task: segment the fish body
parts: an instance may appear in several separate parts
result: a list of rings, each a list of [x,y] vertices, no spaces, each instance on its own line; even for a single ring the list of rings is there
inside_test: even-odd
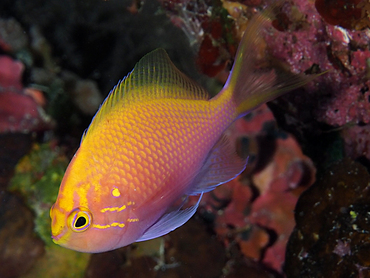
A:
[[[290,77],[277,82],[277,71],[261,67],[256,48],[260,42],[257,35],[268,21],[266,14],[257,16],[250,22],[239,48],[232,71],[226,84],[220,93],[213,98],[209,98],[207,92],[180,72],[171,62],[164,50],[155,50],[142,58],[131,73],[113,89],[95,116],[83,137],[79,148],[69,165],[62,181],[57,199],[50,212],[52,223],[52,237],[55,243],[68,248],[83,252],[102,252],[118,248],[136,242],[161,236],[184,224],[195,212],[203,193],[212,190],[217,186],[234,178],[244,170],[247,161],[236,154],[234,144],[228,141],[225,132],[232,122],[261,104],[305,83],[314,78]],[[190,195],[199,195],[199,200],[197,204],[189,208],[183,208],[181,200]]]

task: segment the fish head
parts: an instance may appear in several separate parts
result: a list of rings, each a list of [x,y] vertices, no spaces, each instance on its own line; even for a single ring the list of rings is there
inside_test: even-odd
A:
[[[124,225],[118,226],[112,226],[109,220],[105,218],[105,222],[98,221],[92,212],[88,208],[82,207],[78,207],[74,209],[67,215],[63,214],[55,205],[51,208],[52,228],[52,238],[53,242],[66,248],[81,252],[94,253],[108,251],[120,247],[119,243],[125,232]],[[96,222],[102,223],[97,225]]]
[[[135,218],[132,213],[133,203],[124,201],[126,200],[124,192],[120,192],[117,187],[106,183],[101,175],[84,175],[87,171],[81,168],[79,161],[81,152],[77,152],[67,169],[62,181],[57,199],[50,210],[52,238],[54,242],[59,245],[76,251],[92,253],[102,252],[114,249],[132,243],[131,237],[125,237],[128,227],[131,222],[135,222]]]
[[[52,206],[50,211],[50,215],[52,220],[52,238],[53,242],[64,247],[78,251],[87,252],[92,251],[91,246],[89,246],[89,242],[92,243],[92,235],[89,231],[93,220],[93,216],[91,212],[88,208],[82,207],[78,207],[74,208],[71,212],[67,213],[64,212],[57,203]]]
[[[52,207],[50,211],[52,239],[54,243],[69,249],[82,252],[93,253],[102,252],[112,250],[131,243],[130,237],[124,237],[131,221],[119,221],[120,217],[127,219],[134,219],[127,216],[129,210],[117,212],[120,207],[98,207],[98,208],[83,206],[79,204],[74,204],[73,208],[67,211],[63,209],[64,198],[58,198],[56,202]]]

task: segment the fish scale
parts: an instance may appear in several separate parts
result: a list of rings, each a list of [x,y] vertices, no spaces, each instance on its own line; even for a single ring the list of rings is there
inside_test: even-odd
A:
[[[126,186],[135,191],[127,193],[136,204],[144,203],[157,187],[157,177],[162,177],[167,173],[171,171],[177,171],[171,166],[183,162],[183,167],[188,164],[187,171],[195,171],[190,167],[196,159],[185,152],[191,147],[196,149],[195,153],[199,153],[198,149],[206,149],[213,145],[218,138],[216,137],[220,132],[211,132],[212,122],[217,120],[216,115],[212,115],[209,112],[206,118],[202,112],[203,118],[199,117],[195,106],[187,105],[182,105],[182,109],[176,110],[170,109],[175,106],[170,103],[166,105],[155,105],[156,113],[155,117],[151,117],[141,112],[144,110],[149,111],[154,110],[149,107],[140,106],[138,113],[130,113],[133,108],[126,112],[125,122],[112,115],[109,125],[101,127],[102,131],[98,130],[95,132],[103,134],[100,141],[95,141],[94,146],[91,151],[96,161],[102,161],[106,160],[105,153],[114,153],[113,158],[114,164],[110,167],[105,167],[106,171],[109,169],[108,175],[105,179],[108,183],[115,184],[121,184],[122,187]],[[154,163],[154,169],[162,169],[163,173],[159,172],[149,175],[144,169],[149,169],[148,159]],[[114,141],[118,137],[125,142],[122,146],[121,150],[117,149],[117,144],[104,144],[104,142]],[[139,133],[139,128],[146,137],[136,138],[130,135]],[[154,139],[153,133],[147,131],[151,130],[150,126],[157,126],[156,135]],[[138,171],[138,159],[144,171]],[[177,184],[173,184],[179,191],[185,191]],[[177,156],[171,155],[171,160],[168,154],[174,154],[173,150],[177,150]],[[156,143],[162,147],[150,148]],[[139,115],[135,122],[133,114]],[[111,128],[117,126],[121,127],[119,131],[113,128]],[[161,185],[166,188],[166,183]],[[147,141],[145,145],[141,141]],[[141,185],[133,187],[134,184]],[[204,104],[210,106],[208,102]],[[192,132],[196,135],[192,137]],[[182,128],[185,124],[186,129]],[[168,137],[172,140],[167,141]],[[107,151],[112,148],[115,150]],[[180,179],[183,177],[179,177],[175,179]],[[164,140],[166,144],[162,144]],[[160,159],[156,156],[160,155]]]

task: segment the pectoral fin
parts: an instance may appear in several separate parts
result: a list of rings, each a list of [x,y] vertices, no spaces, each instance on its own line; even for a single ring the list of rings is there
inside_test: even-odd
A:
[[[195,213],[199,205],[202,195],[200,193],[198,202],[195,205],[185,209],[181,209],[183,205],[182,202],[180,206],[165,214],[155,223],[149,228],[145,232],[137,241],[138,242],[148,240],[162,236],[168,233],[181,226],[189,220]]]

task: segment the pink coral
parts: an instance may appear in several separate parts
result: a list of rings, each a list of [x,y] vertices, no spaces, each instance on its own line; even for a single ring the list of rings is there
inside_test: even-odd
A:
[[[0,93],[0,133],[11,132],[22,132],[26,133],[32,131],[37,131],[42,130],[48,127],[50,123],[50,119],[42,112],[35,101],[29,96],[24,95],[11,92],[7,92],[5,93]]]
[[[22,85],[21,80],[22,74],[24,70],[24,66],[21,62],[17,61],[15,61],[8,56],[0,56],[0,92],[6,89],[9,90],[21,90],[23,86]]]
[[[42,108],[30,95],[26,95],[25,92],[30,94],[29,90],[24,90],[21,82],[24,66],[21,62],[12,60],[9,56],[0,56],[0,133],[11,132],[21,132],[26,133],[32,131],[38,131],[48,129],[53,126],[52,120],[45,113]]]
[[[295,1],[295,8],[289,6],[284,11],[293,21],[286,32],[270,32],[266,37],[267,45],[273,45],[272,51],[273,56],[287,63],[294,72],[299,73],[309,71],[314,66],[318,67],[321,71],[328,70],[330,71],[307,87],[307,93],[294,97],[294,101],[299,111],[305,111],[304,107],[310,107],[314,117],[320,121],[335,126],[340,126],[350,122],[356,123],[361,122],[369,122],[370,107],[367,99],[362,97],[363,92],[369,85],[366,77],[368,69],[367,62],[370,58],[370,53],[367,49],[370,39],[368,31],[350,31],[339,27],[326,24],[317,12],[312,2],[306,1]]]

